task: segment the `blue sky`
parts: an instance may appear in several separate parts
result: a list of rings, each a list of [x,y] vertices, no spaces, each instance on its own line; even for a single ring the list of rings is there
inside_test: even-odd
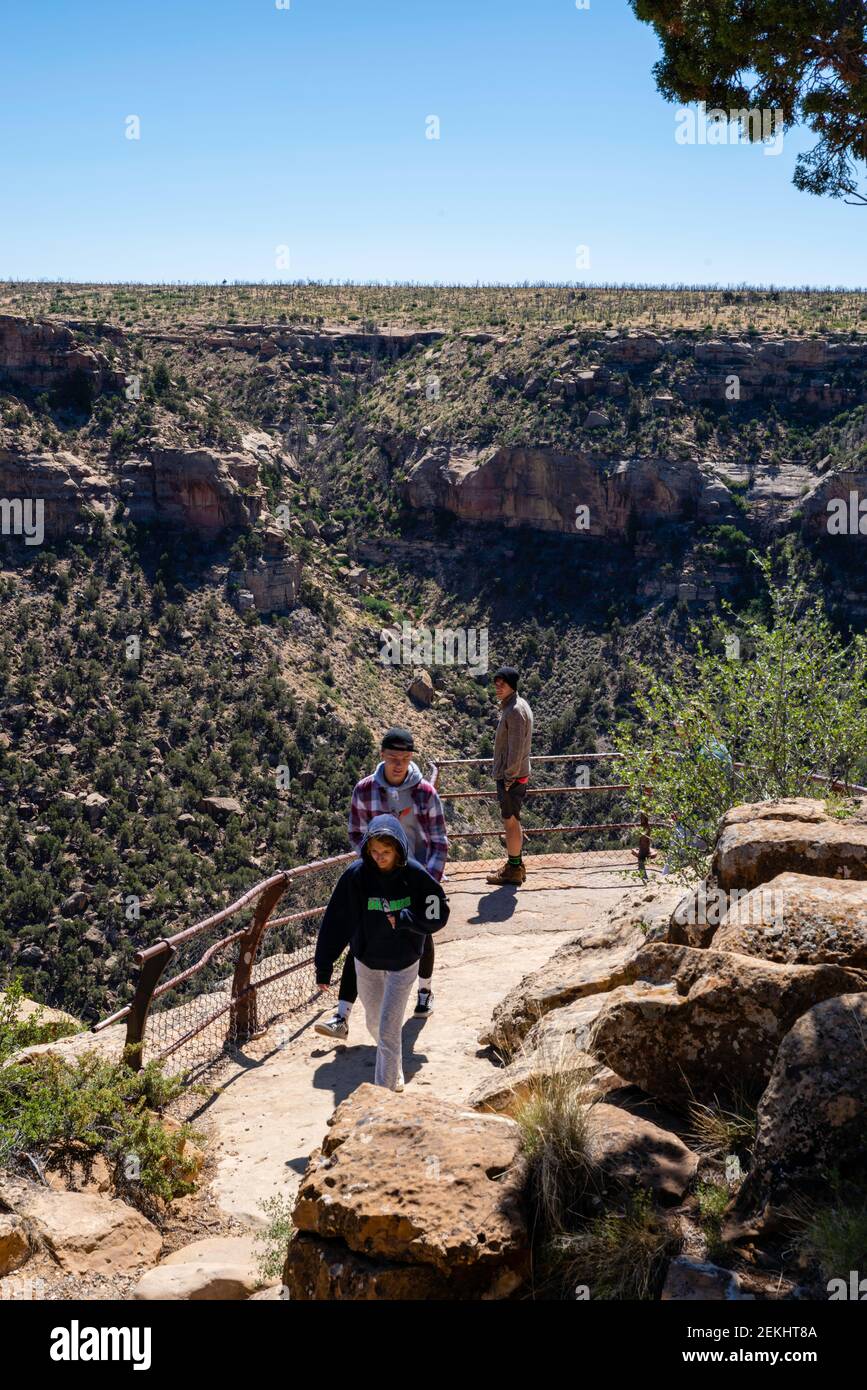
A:
[[[657,94],[651,70],[658,51],[654,32],[637,21],[625,0],[592,0],[585,11],[568,0],[294,0],[283,10],[272,0],[83,0],[70,4],[8,6],[0,55],[0,277],[146,281],[322,279],[456,281],[690,282],[860,285],[866,282],[867,211],[798,193],[790,183],[795,158],[810,136],[787,134],[781,154],[768,157],[760,147],[677,145],[675,109]],[[141,139],[127,140],[125,122],[140,117]],[[429,116],[439,117],[440,139],[425,138]],[[589,267],[575,264],[578,246],[589,247]]]

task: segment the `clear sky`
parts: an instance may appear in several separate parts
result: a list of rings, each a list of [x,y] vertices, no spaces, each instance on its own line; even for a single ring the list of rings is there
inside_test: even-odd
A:
[[[591,0],[587,10],[568,0],[363,0],[238,0],[83,0],[34,3],[5,6],[0,53],[0,277],[78,280],[200,281],[293,279],[759,283],[861,286],[866,283],[867,210],[799,193],[790,185],[795,155],[811,143],[808,135],[788,135],[776,157],[757,147],[677,144],[675,109],[657,94],[651,70],[658,51],[654,32],[637,21],[625,0]],[[140,118],[140,140],[125,138],[129,116]],[[439,119],[439,139],[425,138],[432,115]]]

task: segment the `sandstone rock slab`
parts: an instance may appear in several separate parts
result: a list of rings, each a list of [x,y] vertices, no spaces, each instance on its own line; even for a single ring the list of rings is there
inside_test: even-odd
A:
[[[801,964],[829,963],[867,970],[867,882],[787,872],[776,876],[735,903],[725,915],[713,939],[715,949],[732,951],[784,963]]]
[[[140,1212],[118,1199],[92,1193],[56,1192],[34,1184],[5,1179],[0,1185],[0,1197],[13,1213],[26,1221],[37,1240],[49,1253],[61,1270],[76,1275],[124,1272],[149,1264],[159,1257],[163,1242],[161,1234]]]
[[[598,927],[589,928],[559,948],[542,968],[529,975],[496,1006],[490,1026],[480,1033],[479,1044],[492,1046],[506,1057],[513,1054],[535,1024],[551,1011],[561,1009],[578,999],[610,991],[626,979],[626,966],[646,943],[647,933],[668,920],[673,907],[682,895],[682,891],[667,887],[631,890],[624,901],[613,907]]]
[[[795,1189],[821,1187],[829,1170],[844,1172],[863,1168],[867,1145],[867,993],[858,992],[825,999],[800,1016],[781,1042],[766,1090],[759,1103],[757,1133],[751,1170],[737,1197],[736,1212],[743,1212],[762,1204],[780,1204]]]
[[[190,1300],[234,1301],[248,1299],[262,1283],[252,1236],[207,1238],[194,1242],[171,1253],[157,1266],[141,1277],[132,1296],[139,1301]]]
[[[611,992],[598,1016],[588,1042],[588,1049],[618,1074],[659,1099],[681,1104],[692,1097],[706,1101],[738,1087],[759,1093],[767,1083],[780,1042],[799,1017],[821,1000],[867,987],[867,977],[835,965],[787,965],[721,951],[655,943],[645,947],[629,966],[632,982]]]
[[[829,816],[821,802],[793,799],[732,808],[722,820],[712,862],[712,871],[721,889],[743,888],[752,889],[786,872],[828,877],[867,879],[867,822],[860,807],[858,814],[842,819]]]
[[[501,1116],[480,1114],[428,1097],[400,1094],[364,1083],[336,1109],[321,1149],[313,1152],[300,1187],[293,1218],[296,1229],[323,1238],[341,1240],[351,1251],[371,1257],[435,1267],[478,1295],[507,1268],[522,1278],[527,1266],[527,1234],[519,1178],[520,1136],[516,1124]]]

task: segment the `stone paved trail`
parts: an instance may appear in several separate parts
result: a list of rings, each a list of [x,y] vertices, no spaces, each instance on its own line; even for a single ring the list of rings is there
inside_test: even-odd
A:
[[[403,1030],[406,1085],[458,1103],[465,1100],[494,1064],[487,1049],[481,1049],[476,1038],[498,1002],[525,975],[539,968],[562,942],[600,919],[607,908],[635,886],[634,861],[625,850],[528,857],[528,880],[521,889],[493,888],[484,883],[493,861],[453,863],[446,884],[451,906],[450,922],[437,936],[434,982],[436,1010],[428,1020],[417,1020],[409,1013]],[[216,1167],[211,1192],[220,1210],[252,1225],[265,1224],[260,1202],[276,1194],[293,1196],[311,1150],[320,1143],[333,1109],[361,1083],[372,1080],[375,1051],[358,1004],[352,1014],[348,1046],[335,1047],[313,1030],[313,1023],[333,1009],[337,988],[304,1011],[290,1015],[221,1064],[217,1094],[202,1103],[193,1122],[208,1133]]]

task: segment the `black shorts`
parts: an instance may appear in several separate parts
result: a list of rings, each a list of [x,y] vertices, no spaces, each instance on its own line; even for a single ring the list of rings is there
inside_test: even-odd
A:
[[[506,784],[504,780],[498,780],[496,784],[497,796],[503,820],[513,817],[520,819],[521,809],[527,789],[527,783],[515,782],[509,790],[506,789]]]

